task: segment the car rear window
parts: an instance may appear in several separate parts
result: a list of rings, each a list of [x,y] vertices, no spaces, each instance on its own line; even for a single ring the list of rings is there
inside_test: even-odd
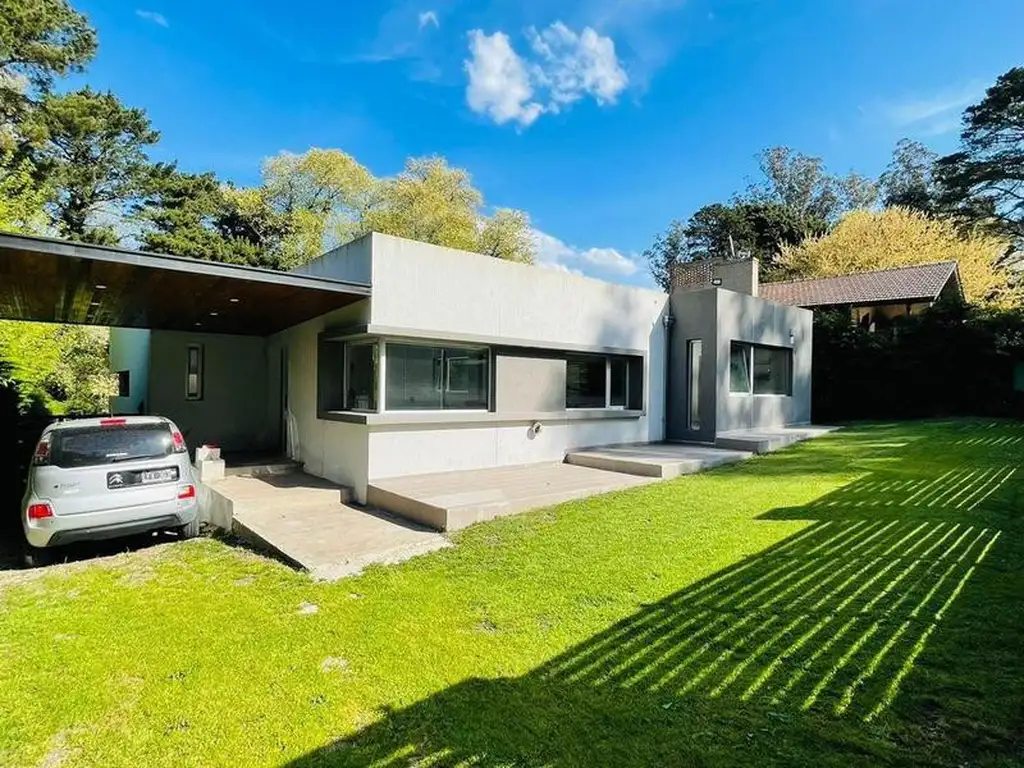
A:
[[[61,429],[52,433],[50,452],[50,465],[66,468],[92,466],[148,458],[168,457],[173,451],[173,440],[169,427],[164,424],[141,424],[115,427],[88,427]]]

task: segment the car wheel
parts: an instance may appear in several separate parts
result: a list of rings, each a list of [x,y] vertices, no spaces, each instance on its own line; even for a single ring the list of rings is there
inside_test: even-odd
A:
[[[54,564],[58,561],[58,556],[53,549],[43,548],[38,548],[25,544],[23,555],[24,565],[29,568],[39,568]]]
[[[198,514],[191,522],[182,526],[177,529],[181,539],[190,539],[198,537],[200,524]]]

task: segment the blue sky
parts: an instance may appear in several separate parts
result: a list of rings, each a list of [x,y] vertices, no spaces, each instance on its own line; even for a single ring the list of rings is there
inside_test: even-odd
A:
[[[261,159],[284,149],[300,152],[312,146],[342,148],[380,175],[395,174],[409,155],[440,154],[468,169],[490,205],[520,208],[531,214],[544,263],[607,279],[651,284],[639,254],[673,218],[685,218],[704,203],[726,200],[753,176],[757,151],[780,143],[823,158],[831,172],[877,174],[887,163],[894,143],[904,135],[917,138],[941,152],[955,147],[959,115],[1002,72],[1023,62],[1024,5],[1017,0],[778,0],[401,0],[397,2],[228,0],[92,0],[75,2],[99,30],[100,50],[84,81],[114,91],[128,104],[145,108],[163,137],[155,156],[245,184],[257,182]]]

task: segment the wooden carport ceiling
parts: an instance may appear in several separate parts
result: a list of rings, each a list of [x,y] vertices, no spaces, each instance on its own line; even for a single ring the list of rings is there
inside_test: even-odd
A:
[[[73,243],[65,241],[0,233],[0,318],[7,319],[266,336],[370,296],[370,286],[310,276]]]

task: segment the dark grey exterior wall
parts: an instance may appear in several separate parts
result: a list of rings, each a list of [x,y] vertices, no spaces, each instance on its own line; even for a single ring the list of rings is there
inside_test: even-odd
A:
[[[736,430],[811,423],[811,395],[812,311],[784,305],[729,291],[719,290],[717,294],[718,338],[717,433]],[[793,349],[792,395],[738,395],[729,393],[729,346],[733,340]]]
[[[495,358],[495,412],[502,413],[556,412],[565,410],[566,360],[553,357],[528,357],[498,353]]]
[[[713,442],[716,435],[735,430],[810,423],[812,315],[808,310],[773,303],[748,295],[717,288],[673,292],[670,298],[671,313],[675,319],[671,332],[667,402],[667,440]],[[793,348],[793,395],[736,395],[729,392],[729,353],[731,341]],[[688,341],[701,339],[703,346],[699,391],[701,429],[689,430]]]
[[[666,436],[668,440],[713,442],[716,432],[716,407],[715,394],[717,386],[717,289],[679,290],[670,295],[670,309],[674,319],[669,350],[669,379],[666,394],[667,424]],[[689,429],[689,401],[688,342],[697,339],[702,341],[702,359],[699,386],[701,430],[696,431]]]
[[[276,449],[280,442],[279,389],[277,384],[271,385],[271,379],[279,376],[279,345],[275,345],[276,354],[271,353],[267,340],[257,337],[165,331],[152,331],[151,335],[149,385],[146,409],[148,413],[165,416],[173,420],[183,432],[190,450],[205,443],[214,443],[228,451]],[[187,347],[193,343],[203,346],[203,397],[198,400],[187,400],[185,394]]]

